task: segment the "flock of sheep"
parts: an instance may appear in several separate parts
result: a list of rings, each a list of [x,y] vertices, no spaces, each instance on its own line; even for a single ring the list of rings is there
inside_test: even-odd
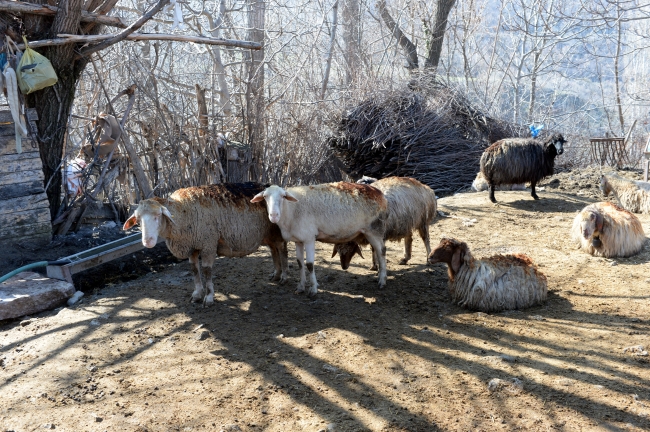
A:
[[[524,308],[543,303],[547,296],[547,280],[527,255],[500,255],[479,259],[473,257],[467,243],[445,237],[432,252],[429,240],[429,226],[437,215],[436,197],[432,189],[412,178],[390,177],[379,180],[365,177],[357,183],[342,182],[283,188],[275,185],[265,186],[257,183],[221,184],[180,189],[166,199],[156,198],[143,200],[124,225],[125,231],[140,223],[143,245],[150,248],[156,245],[159,236],[164,238],[170,251],[178,258],[189,259],[194,277],[193,300],[209,305],[214,302],[212,267],[215,256],[241,257],[253,253],[263,244],[270,248],[275,269],[271,279],[284,284],[287,280],[287,241],[294,241],[300,275],[296,293],[316,294],[318,285],[314,267],[316,241],[334,244],[333,255],[339,254],[342,268],[346,270],[355,254],[362,256],[362,246],[370,244],[380,289],[386,285],[386,241],[404,240],[404,257],[398,262],[405,265],[411,257],[412,233],[417,230],[425,245],[429,263],[447,263],[452,302],[469,309],[489,312]],[[642,249],[646,239],[640,221],[631,212],[650,213],[650,184],[630,181],[614,175],[603,175],[600,188],[606,196],[613,193],[623,208],[607,202],[595,203],[584,208],[575,218],[570,234],[582,250],[596,256],[613,257],[634,255]],[[543,178],[553,174],[555,157],[563,152],[564,138],[557,133],[546,140],[515,138],[498,141],[487,149],[481,159],[481,176],[490,189],[489,198],[495,203],[494,191],[497,186],[530,182],[533,198],[538,199],[534,185]]]

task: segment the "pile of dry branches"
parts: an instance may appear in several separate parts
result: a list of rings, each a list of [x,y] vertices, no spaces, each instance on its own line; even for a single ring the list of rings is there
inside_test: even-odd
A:
[[[521,136],[526,132],[507,123],[490,118],[471,106],[463,95],[433,80],[423,78],[411,82],[405,89],[376,92],[336,119],[335,134],[329,138],[329,144],[334,153],[343,163],[348,174],[355,180],[363,175],[381,178],[394,175],[412,177],[432,187],[440,197],[469,187],[479,169],[479,160],[484,149],[492,142],[510,136]]]

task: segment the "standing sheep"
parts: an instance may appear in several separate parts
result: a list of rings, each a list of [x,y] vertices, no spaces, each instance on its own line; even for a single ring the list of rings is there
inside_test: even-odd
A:
[[[608,202],[599,202],[587,206],[575,217],[571,232],[572,239],[579,243],[579,248],[592,255],[606,257],[627,257],[638,253],[643,247],[646,240],[643,228],[638,218],[628,211]]]
[[[625,179],[613,174],[601,175],[601,190],[606,198],[612,192],[622,207],[627,210],[634,213],[650,213],[650,184],[646,182],[642,182]]]
[[[317,292],[317,282],[313,266],[315,257],[315,242],[338,243],[348,242],[363,235],[374,248],[377,262],[379,263],[379,288],[386,285],[385,247],[383,239],[387,205],[386,199],[381,191],[373,186],[344,182],[309,186],[301,186],[284,189],[274,185],[255,196],[251,202],[266,200],[270,221],[278,225],[285,241],[294,241],[296,245],[296,253],[302,277],[295,293],[304,293],[306,284],[305,267],[309,270],[311,283],[308,295],[313,297]],[[306,267],[303,263],[306,251]]]
[[[488,182],[490,191],[490,200],[495,203],[494,191],[497,185],[531,182],[531,195],[535,200],[539,199],[535,190],[536,184],[542,179],[553,174],[555,157],[563,153],[563,147],[566,142],[561,134],[554,134],[545,141],[529,138],[514,138],[504,139],[496,142],[486,149],[482,155],[480,162],[480,171]]]
[[[448,265],[449,286],[452,301],[462,307],[483,312],[496,312],[505,310],[525,308],[540,304],[547,299],[547,281],[545,276],[538,270],[529,257],[523,254],[507,255],[498,255],[478,260],[473,257],[466,243],[450,238],[443,238],[437,248],[429,255],[428,260],[431,264],[442,262]]]
[[[263,185],[251,183],[229,183],[180,189],[174,192],[167,200],[156,198],[141,201],[134,213],[124,224],[123,229],[128,230],[138,223],[142,226],[142,242],[145,247],[150,248],[155,246],[159,236],[165,238],[167,246],[174,256],[182,259],[189,258],[194,278],[195,289],[192,295],[192,301],[203,301],[207,306],[214,302],[214,288],[212,280],[212,268],[215,256],[240,257],[254,253],[262,243],[270,247],[275,269],[272,279],[285,283],[288,264],[286,244],[277,226],[269,222],[266,216],[266,207],[262,204],[251,204],[250,200],[263,189]],[[207,289],[204,294],[199,265],[199,257],[201,261],[201,268]]]
[[[412,178],[400,177],[389,177],[371,182],[372,178],[364,176],[358,183],[370,184],[383,192],[388,202],[388,215],[386,221],[386,230],[384,236],[384,241],[400,241],[404,238],[404,256],[398,263],[406,266],[411,257],[412,249],[413,230],[417,230],[424,243],[428,255],[431,251],[429,236],[429,226],[437,214],[437,205],[435,193],[431,188]],[[364,245],[369,244],[365,238],[360,238],[358,242],[350,242],[342,244],[334,244],[332,258],[339,252],[342,269],[347,269],[355,252],[363,258],[359,244]],[[377,270],[377,265],[374,259],[372,270]]]

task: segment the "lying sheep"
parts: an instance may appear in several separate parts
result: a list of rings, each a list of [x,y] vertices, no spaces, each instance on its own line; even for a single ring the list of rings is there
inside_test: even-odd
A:
[[[563,146],[566,142],[561,134],[554,134],[545,141],[529,138],[514,138],[504,139],[496,142],[486,149],[482,155],[480,162],[480,171],[487,180],[490,192],[490,200],[495,203],[494,191],[496,186],[506,184],[531,183],[531,195],[535,200],[539,199],[535,190],[537,182],[544,178],[553,174],[555,156],[563,154]]]
[[[404,256],[398,263],[403,265],[407,264],[412,254],[412,247],[413,231],[417,230],[425,245],[428,255],[431,251],[429,237],[429,226],[437,214],[437,208],[435,192],[431,188],[412,178],[398,177],[390,177],[379,180],[364,176],[358,183],[370,184],[383,192],[388,202],[388,215],[386,221],[386,230],[384,236],[384,241],[400,241],[404,238]],[[347,269],[354,254],[358,254],[363,258],[359,244],[364,245],[369,243],[362,237],[358,242],[351,242],[343,244],[334,244],[332,258],[339,252],[342,269]],[[372,270],[377,270],[377,265],[374,259]]]
[[[545,276],[538,270],[529,257],[523,254],[507,255],[497,255],[479,260],[474,258],[470,252],[467,244],[451,238],[443,238],[437,248],[429,255],[428,260],[431,264],[442,262],[448,264],[449,285],[452,301],[460,306],[473,310],[485,312],[496,312],[505,310],[525,308],[540,304],[547,299],[547,281]]]
[[[606,198],[612,192],[622,207],[627,210],[634,213],[650,213],[650,185],[646,182],[642,182],[625,179],[614,174],[601,175],[601,183],[600,188]]]
[[[486,179],[483,174],[479,171],[471,186],[471,190],[476,192],[480,192],[489,190],[489,185]],[[526,185],[522,183],[521,184],[503,185],[497,187],[497,191],[498,190],[506,191],[517,190],[521,191],[526,190]]]
[[[384,287],[386,283],[385,247],[383,239],[387,205],[386,199],[380,190],[372,186],[345,182],[340,182],[310,186],[301,186],[284,189],[278,186],[271,186],[254,197],[252,202],[266,200],[270,221],[278,225],[286,241],[294,241],[296,245],[296,253],[302,277],[295,293],[305,292],[305,266],[310,273],[311,285],[307,295],[314,296],[317,292],[317,282],[313,266],[315,257],[315,241],[330,243],[344,243],[359,238],[362,234],[375,250],[376,259],[379,264],[379,288]],[[303,263],[306,251],[306,267]]]
[[[628,211],[608,202],[599,202],[587,206],[575,217],[571,232],[572,239],[579,243],[579,248],[592,255],[606,257],[627,257],[638,253],[643,247],[646,240],[643,228],[638,218]]]
[[[189,258],[194,278],[195,289],[192,295],[192,301],[202,301],[207,305],[212,304],[214,299],[214,288],[212,280],[212,267],[216,255],[231,257],[242,257],[255,252],[261,244],[267,245],[271,250],[275,271],[271,279],[286,282],[287,260],[287,248],[278,227],[267,220],[265,204],[251,204],[250,200],[258,193],[264,189],[263,185],[252,183],[229,183],[180,189],[174,192],[167,200],[156,198],[141,201],[134,213],[124,224],[123,230],[131,229],[137,222],[141,225],[143,246],[150,248],[155,246],[159,236],[165,238],[167,246],[174,256],[182,259]],[[199,268],[199,257],[201,261],[201,267],[207,290],[207,295],[204,291]]]

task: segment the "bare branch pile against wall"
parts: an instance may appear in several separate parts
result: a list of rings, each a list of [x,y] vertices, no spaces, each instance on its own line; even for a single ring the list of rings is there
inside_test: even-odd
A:
[[[365,175],[375,177],[400,176],[413,177],[433,188],[439,196],[448,195],[468,187],[478,172],[481,153],[491,143],[504,137],[525,135],[525,131],[502,121],[495,120],[470,105],[463,95],[425,76],[398,90],[387,90],[374,92],[356,105],[339,116],[334,127],[335,134],[329,138],[329,146],[344,165],[348,174],[355,179]]]

